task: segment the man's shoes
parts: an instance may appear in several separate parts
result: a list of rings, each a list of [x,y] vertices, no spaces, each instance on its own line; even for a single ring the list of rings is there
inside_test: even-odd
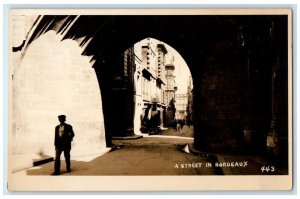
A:
[[[53,176],[60,175],[60,173],[58,172],[53,172],[51,175]]]
[[[70,173],[71,171],[71,169],[67,169],[67,172]]]

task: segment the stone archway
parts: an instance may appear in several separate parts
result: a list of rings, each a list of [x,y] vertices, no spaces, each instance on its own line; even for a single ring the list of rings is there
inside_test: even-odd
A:
[[[112,127],[111,103],[118,103],[117,96],[113,96],[111,90],[114,74],[120,72],[123,64],[122,53],[133,43],[147,37],[159,38],[172,46],[185,58],[194,79],[194,98],[195,146],[204,151],[212,151],[217,147],[215,143],[224,142],[223,149],[230,151],[235,150],[231,141],[242,139],[242,134],[245,127],[250,125],[253,135],[252,145],[259,143],[258,151],[264,150],[266,146],[266,137],[273,119],[279,121],[276,130],[282,139],[287,137],[288,106],[287,85],[288,74],[287,67],[287,40],[281,38],[287,38],[287,15],[225,16],[190,15],[158,16],[154,15],[136,16],[110,16],[106,15],[98,16],[94,15],[70,16],[54,16],[48,15],[40,18],[35,28],[27,39],[23,48],[24,50],[36,39],[49,30],[54,30],[65,39],[74,39],[83,50],[82,55],[89,56],[93,67],[96,73],[101,90],[106,138],[106,143],[110,147]],[[272,107],[279,103],[285,105]],[[277,85],[273,82],[284,82]]]

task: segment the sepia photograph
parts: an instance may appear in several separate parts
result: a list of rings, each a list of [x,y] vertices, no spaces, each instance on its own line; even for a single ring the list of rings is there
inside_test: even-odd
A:
[[[292,88],[292,11],[288,9],[88,9],[35,9],[10,9],[9,14],[9,84],[8,191],[122,191],[231,190],[291,190],[293,173]]]

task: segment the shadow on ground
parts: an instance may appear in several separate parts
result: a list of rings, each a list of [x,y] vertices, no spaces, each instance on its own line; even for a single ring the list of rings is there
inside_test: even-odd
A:
[[[92,175],[95,176],[99,175],[103,176],[108,175],[215,175],[217,174],[214,168],[206,168],[203,166],[206,162],[210,161],[209,158],[197,156],[185,153],[181,149],[182,145],[125,145],[118,149],[95,158],[89,161],[85,161],[71,160],[71,173],[65,173],[65,163],[62,159],[61,166],[61,175],[68,176],[88,176]],[[52,162],[27,170],[27,175],[49,175],[53,172],[54,162]],[[184,168],[180,168],[180,164],[190,164],[193,163],[202,163],[202,167],[193,168],[189,167]]]

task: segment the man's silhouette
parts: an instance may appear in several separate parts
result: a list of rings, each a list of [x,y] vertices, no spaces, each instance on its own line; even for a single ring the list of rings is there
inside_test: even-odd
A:
[[[66,168],[67,172],[71,172],[70,153],[71,147],[71,143],[73,139],[74,135],[75,136],[71,125],[65,123],[66,119],[66,115],[60,115],[59,114],[58,119],[60,121],[60,125],[56,126],[55,129],[55,139],[54,143],[56,152],[55,160],[54,171],[52,175],[59,175],[60,173],[60,157],[62,152],[64,152],[64,155],[66,163]]]

